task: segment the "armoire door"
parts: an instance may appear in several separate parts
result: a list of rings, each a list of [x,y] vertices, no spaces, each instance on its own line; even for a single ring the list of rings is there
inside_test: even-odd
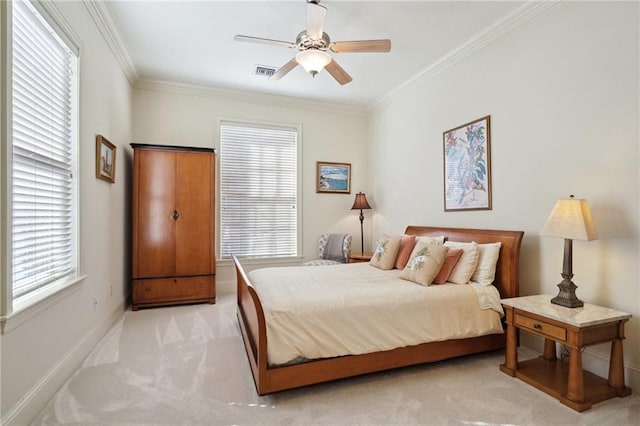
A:
[[[176,246],[175,253],[176,276],[210,275],[215,273],[214,246],[214,223],[213,219],[214,203],[214,196],[215,156],[209,153],[197,152],[178,152],[176,156],[176,199],[175,206],[179,216],[175,223]]]
[[[174,216],[175,204],[176,182],[175,174],[176,166],[176,156],[174,152],[159,150],[152,150],[141,149],[136,152],[134,169],[135,178],[134,216],[134,250],[133,269],[135,278],[166,277],[175,275],[176,267],[176,229]]]

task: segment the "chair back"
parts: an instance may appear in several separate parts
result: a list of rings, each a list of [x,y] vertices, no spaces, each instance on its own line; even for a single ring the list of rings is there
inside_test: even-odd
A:
[[[331,234],[325,233],[319,237],[318,254],[320,259],[333,260],[343,263],[347,263],[349,257],[352,239],[352,236],[348,234]],[[342,246],[336,250],[334,241],[342,239]],[[342,251],[339,254],[335,251]]]

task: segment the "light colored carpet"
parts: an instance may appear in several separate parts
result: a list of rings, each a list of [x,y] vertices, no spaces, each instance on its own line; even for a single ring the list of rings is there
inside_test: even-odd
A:
[[[82,425],[450,425],[638,425],[640,420],[640,397],[636,394],[599,403],[585,413],[577,413],[549,396],[499,371],[498,365],[504,361],[503,352],[494,352],[375,374],[259,397],[256,393],[235,316],[235,294],[221,294],[216,305],[199,305],[128,311],[103,339],[78,370],[55,395],[32,424],[39,425],[75,424]],[[521,347],[520,360],[537,355]]]

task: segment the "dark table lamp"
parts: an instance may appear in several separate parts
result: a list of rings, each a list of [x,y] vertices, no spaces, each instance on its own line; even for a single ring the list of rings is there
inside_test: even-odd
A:
[[[559,294],[550,301],[552,303],[571,308],[582,307],[584,303],[576,297],[575,291],[577,287],[572,281],[572,239],[591,241],[598,238],[597,234],[587,202],[583,199],[576,199],[571,194],[569,199],[558,200],[539,235],[564,238],[564,255],[562,276],[563,280],[558,284]]]
[[[365,194],[361,192],[357,192],[355,200],[351,210],[360,210],[360,214],[359,217],[361,225],[361,253],[364,253],[363,224],[364,217],[363,213],[363,209],[371,209],[370,205],[369,205],[367,200]]]

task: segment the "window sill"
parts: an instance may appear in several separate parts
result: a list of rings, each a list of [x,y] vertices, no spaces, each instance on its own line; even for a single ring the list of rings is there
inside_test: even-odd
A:
[[[290,257],[273,257],[239,258],[240,262],[244,265],[268,265],[275,266],[282,265],[301,264],[303,257],[301,256],[292,256]],[[228,258],[226,259],[218,259],[216,263],[219,266],[233,266],[233,260]]]
[[[4,316],[0,317],[1,333],[5,334],[43,312],[69,294],[79,288],[79,284],[83,282],[87,276],[83,275],[67,279],[21,297],[14,300],[12,312]]]

